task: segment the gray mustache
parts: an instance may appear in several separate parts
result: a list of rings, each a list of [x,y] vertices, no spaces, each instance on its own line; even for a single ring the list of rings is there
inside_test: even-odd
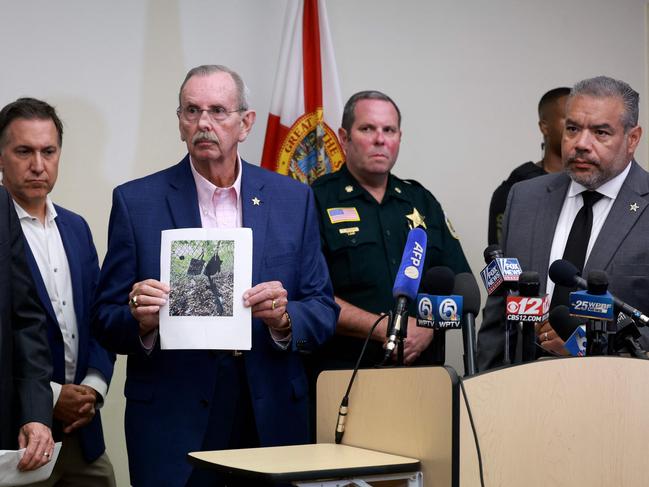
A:
[[[198,132],[193,136],[192,141],[192,143],[196,143],[202,141],[210,141],[219,144],[220,142],[217,136],[217,135],[212,132]]]

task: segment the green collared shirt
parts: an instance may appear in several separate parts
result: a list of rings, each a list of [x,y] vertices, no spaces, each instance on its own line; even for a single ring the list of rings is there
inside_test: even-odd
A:
[[[327,261],[335,295],[361,308],[374,313],[387,312],[393,308],[392,287],[397,274],[409,230],[414,226],[421,226],[427,233],[427,247],[424,270],[437,266],[447,266],[457,273],[471,271],[455,233],[440,205],[430,192],[416,181],[402,180],[390,173],[384,199],[379,203],[356,181],[344,165],[338,172],[321,177],[312,184],[319,213],[323,253]],[[362,340],[348,337],[336,336],[330,349],[349,359],[352,366],[360,351]],[[375,347],[381,355],[380,344],[371,343]]]

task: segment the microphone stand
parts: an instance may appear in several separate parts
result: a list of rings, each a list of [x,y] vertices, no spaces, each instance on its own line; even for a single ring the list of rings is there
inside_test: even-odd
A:
[[[503,363],[505,365],[511,365],[512,361],[511,362],[511,357],[510,342],[511,332],[513,328],[512,324],[514,324],[509,320],[505,320],[505,345]]]
[[[589,319],[587,323],[587,330],[586,334],[587,344],[587,356],[598,356],[607,355],[608,350],[607,341],[607,333],[608,329],[606,320],[597,320]]]
[[[396,345],[397,353],[397,366],[403,366],[403,339],[407,336],[408,316],[408,308],[405,300],[400,300],[396,308],[394,315],[390,314],[391,318],[387,333],[388,339],[383,361],[381,362],[379,366],[384,366],[390,358]],[[395,346],[390,347],[393,343]]]
[[[471,313],[466,313],[464,316],[465,326],[462,327],[464,342],[464,358],[465,376],[471,376],[477,374],[476,357],[475,349],[476,347],[475,324],[475,316]]]
[[[404,349],[405,341],[407,337],[408,319],[407,309],[402,317],[401,333],[398,337],[397,348],[397,366],[404,366]]]

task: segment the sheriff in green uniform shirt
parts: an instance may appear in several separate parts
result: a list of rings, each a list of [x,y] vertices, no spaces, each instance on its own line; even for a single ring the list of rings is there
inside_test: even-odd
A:
[[[335,338],[318,354],[318,368],[350,368],[354,366],[365,338],[380,313],[390,311],[394,305],[392,290],[409,230],[417,226],[425,229],[428,238],[425,269],[435,266],[449,266],[455,273],[471,272],[459,241],[447,217],[433,195],[416,181],[400,179],[390,173],[397,157],[401,138],[399,109],[390,98],[378,91],[356,93],[346,104],[339,136],[346,155],[346,164],[337,172],[318,179],[312,185],[320,217],[323,252],[327,261],[337,302],[342,307]],[[404,348],[404,363],[409,364],[431,364],[432,330],[417,327],[414,318],[409,318],[408,335]],[[379,363],[383,356],[382,346],[385,339],[387,323],[383,323],[373,333],[363,365],[370,366]]]

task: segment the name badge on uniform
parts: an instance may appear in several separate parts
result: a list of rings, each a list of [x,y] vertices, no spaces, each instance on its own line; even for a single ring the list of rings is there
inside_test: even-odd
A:
[[[343,234],[351,236],[355,235],[359,230],[359,227],[348,227],[346,228],[340,228],[339,231],[340,234]]]
[[[360,221],[359,215],[355,207],[349,207],[347,208],[328,208],[327,213],[329,217],[331,223],[334,224],[345,222],[349,222]]]

